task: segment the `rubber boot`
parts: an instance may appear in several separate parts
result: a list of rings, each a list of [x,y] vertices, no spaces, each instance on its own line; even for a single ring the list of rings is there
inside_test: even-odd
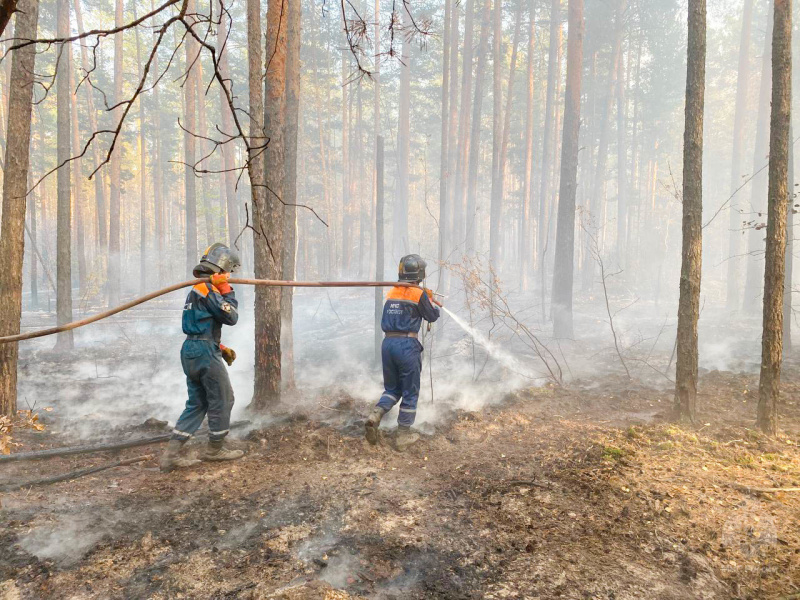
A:
[[[159,465],[162,472],[170,472],[177,468],[183,468],[192,466],[198,464],[200,460],[191,459],[179,456],[185,441],[177,439],[170,439],[167,448],[161,456]]]
[[[378,431],[381,420],[387,411],[380,407],[375,407],[368,417],[365,423],[365,436],[368,442],[373,445],[377,444],[378,440]]]
[[[395,447],[398,452],[403,452],[408,448],[419,440],[420,436],[416,433],[411,431],[409,426],[398,426],[395,441]]]
[[[224,446],[223,440],[216,441],[210,441],[202,458],[204,461],[222,461],[233,460],[241,458],[245,453],[241,450],[229,449]]]

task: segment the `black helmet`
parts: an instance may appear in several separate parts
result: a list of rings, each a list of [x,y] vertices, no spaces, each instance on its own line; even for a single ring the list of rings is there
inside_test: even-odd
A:
[[[416,254],[412,254],[403,257],[400,262],[399,267],[399,281],[420,282],[425,279],[427,262]]]
[[[241,264],[238,254],[225,245],[220,243],[215,243],[208,248],[203,255],[199,264],[194,269],[192,274],[196,277],[200,277],[207,276],[214,273],[226,272],[233,273]]]

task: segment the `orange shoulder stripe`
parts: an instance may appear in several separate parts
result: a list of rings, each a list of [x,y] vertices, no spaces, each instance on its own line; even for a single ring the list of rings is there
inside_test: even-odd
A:
[[[203,297],[206,297],[208,294],[208,289],[207,284],[203,283],[201,283],[194,286],[193,285],[193,290],[197,293]]]
[[[414,302],[419,302],[422,295],[422,290],[418,288],[396,286],[391,288],[387,294],[387,299],[398,300],[402,300]]]

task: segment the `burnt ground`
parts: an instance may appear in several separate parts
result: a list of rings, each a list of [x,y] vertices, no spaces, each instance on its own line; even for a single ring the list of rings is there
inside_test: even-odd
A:
[[[391,449],[390,432],[378,447],[369,446],[359,437],[366,408],[341,395],[326,399],[312,415],[297,415],[251,432],[236,442],[248,452],[243,460],[227,464],[206,464],[170,474],[160,473],[154,460],[63,483],[2,494],[0,517],[0,598],[184,598],[297,599],[394,598],[398,599],[563,598],[577,599],[800,598],[800,493],[761,493],[745,488],[800,486],[800,370],[792,366],[785,375],[781,437],[769,440],[752,429],[758,381],[752,376],[727,372],[705,373],[701,380],[699,424],[683,428],[662,420],[671,393],[608,378],[583,387],[523,390],[478,413],[459,413],[404,455]],[[160,451],[161,445],[120,452],[0,466],[3,481],[43,476]],[[15,430],[22,451],[64,444],[64,438],[49,433],[45,414],[45,431]],[[126,433],[145,435],[146,428]]]

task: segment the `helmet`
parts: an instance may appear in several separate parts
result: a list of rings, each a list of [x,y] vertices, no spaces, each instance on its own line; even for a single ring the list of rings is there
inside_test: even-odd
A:
[[[220,243],[214,243],[204,253],[199,264],[194,269],[192,274],[196,277],[207,276],[214,273],[226,272],[233,273],[241,264],[238,254],[225,245]]]
[[[400,262],[399,267],[399,281],[419,282],[426,278],[426,261],[416,254],[412,254],[403,257]]]

